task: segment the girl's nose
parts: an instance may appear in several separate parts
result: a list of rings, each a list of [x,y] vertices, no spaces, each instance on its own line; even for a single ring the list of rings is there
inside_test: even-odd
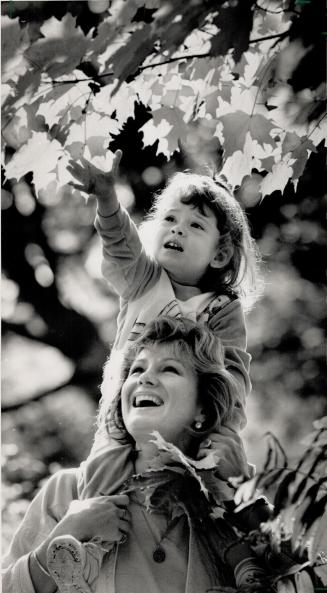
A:
[[[185,233],[183,227],[180,225],[175,225],[173,229],[172,228],[172,233],[177,235],[180,236],[184,236]]]

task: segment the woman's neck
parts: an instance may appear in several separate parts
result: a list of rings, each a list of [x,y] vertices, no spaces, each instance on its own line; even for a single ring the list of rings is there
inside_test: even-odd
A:
[[[157,445],[150,439],[149,441],[149,436],[143,440],[143,437],[139,438],[134,436],[136,445],[135,448],[137,454],[135,462],[135,472],[139,474],[143,473],[149,469],[154,458],[158,456],[159,451]],[[194,442],[189,433],[185,431],[180,437],[179,441],[175,443],[175,446],[181,450],[183,454],[194,456],[193,454],[197,452],[198,448],[198,441]]]
[[[137,474],[142,473],[149,469],[151,460],[158,454],[158,450],[155,444],[147,440],[146,442],[136,442],[136,448],[137,456],[135,462],[135,469]]]
[[[174,291],[175,295],[178,300],[185,301],[197,295],[201,294],[201,290],[196,286],[183,285],[170,278]]]

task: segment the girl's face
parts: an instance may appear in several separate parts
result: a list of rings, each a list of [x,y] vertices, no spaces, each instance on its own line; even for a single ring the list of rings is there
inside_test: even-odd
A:
[[[123,419],[128,432],[132,435],[136,442],[141,442],[148,439],[151,432],[155,430],[159,431],[163,438],[186,451],[190,438],[187,430],[200,415],[201,407],[198,401],[197,376],[191,366],[172,344],[156,344],[144,348],[136,357],[130,369],[129,374],[123,385],[121,395]]]
[[[154,256],[167,272],[171,279],[181,284],[192,286],[197,286],[207,270],[209,266],[220,267],[218,259],[218,246],[220,234],[217,228],[217,222],[214,212],[204,204],[204,215],[192,205],[183,204],[179,197],[170,197],[165,203],[165,209],[161,211],[156,223],[156,235],[154,239]]]

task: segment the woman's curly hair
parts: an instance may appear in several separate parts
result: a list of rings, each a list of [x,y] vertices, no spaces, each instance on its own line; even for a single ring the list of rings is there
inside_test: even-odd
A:
[[[123,361],[120,384],[115,398],[109,407],[105,395],[101,402],[98,420],[99,428],[108,431],[115,438],[128,442],[132,440],[128,434],[122,417],[121,396],[121,389],[128,375],[133,362],[142,349],[159,344],[172,344],[179,356],[183,356],[196,373],[199,398],[206,418],[202,431],[189,429],[194,437],[202,438],[218,426],[230,419],[235,403],[234,398],[235,388],[233,376],[225,369],[223,346],[219,338],[208,327],[184,318],[177,319],[168,317],[159,317],[147,325],[142,335],[129,346]]]

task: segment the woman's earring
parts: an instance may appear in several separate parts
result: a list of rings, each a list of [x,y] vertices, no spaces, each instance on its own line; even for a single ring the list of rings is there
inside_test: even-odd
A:
[[[202,422],[200,421],[196,421],[195,424],[195,429],[200,430],[202,427]]]

